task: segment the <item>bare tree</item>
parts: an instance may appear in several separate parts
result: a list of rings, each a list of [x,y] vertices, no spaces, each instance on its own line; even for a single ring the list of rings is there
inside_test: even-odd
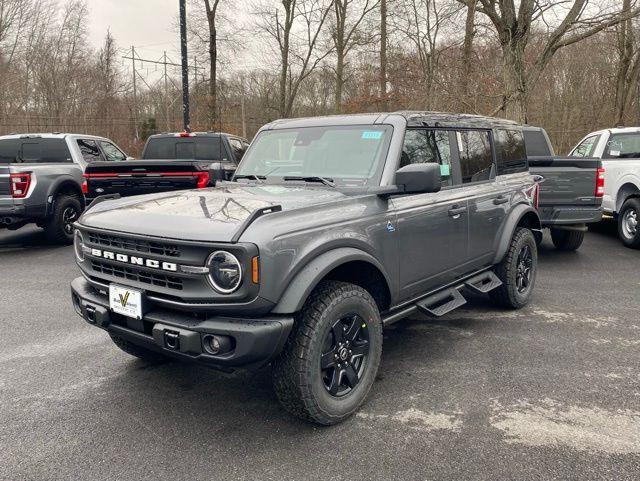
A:
[[[469,88],[469,81],[472,75],[472,67],[473,43],[476,31],[475,26],[475,16],[477,4],[477,0],[466,0],[465,32],[463,46],[462,69],[462,82],[461,87],[463,95],[468,98],[470,93]]]
[[[618,43],[617,47],[619,59],[617,70],[615,90],[615,123],[618,124],[623,122],[627,108],[638,85],[640,74],[640,45],[636,45],[636,40],[632,18],[629,18],[618,25],[617,37]],[[623,0],[622,9],[623,12],[631,10],[631,0]]]
[[[379,6],[380,0],[333,0],[333,7],[334,15],[332,29],[332,38],[336,57],[334,106],[337,113],[342,112],[342,105],[343,91],[346,78],[346,70],[348,66],[347,58],[355,47],[368,43],[372,39],[372,35],[364,30],[364,22],[369,14]]]
[[[537,83],[542,73],[558,50],[587,38],[607,28],[618,24],[640,13],[640,5],[624,11],[603,7],[595,5],[587,0],[576,0],[559,2],[551,0],[521,0],[517,8],[515,0],[479,0],[480,6],[477,11],[487,16],[495,28],[502,49],[504,94],[502,102],[496,112],[501,111],[506,117],[523,122],[527,122],[527,102],[530,91]],[[554,27],[549,27],[544,44],[534,58],[529,59],[530,67],[526,68],[525,51],[529,43],[535,21],[550,26],[547,16],[563,19]],[[467,0],[457,0],[463,4]]]
[[[381,0],[380,7],[380,59],[379,82],[380,103],[383,111],[387,109],[387,45],[388,41],[387,32],[387,0]]]
[[[280,6],[275,9],[267,8],[258,13],[263,18],[260,26],[270,37],[276,41],[280,58],[279,73],[278,112],[281,117],[291,117],[295,100],[302,84],[330,53],[332,48],[322,46],[322,34],[333,3],[329,0],[281,0]]]
[[[217,27],[216,23],[218,10],[219,0],[205,0],[205,4],[209,35],[208,42],[209,64],[210,74],[209,85],[208,102],[209,118],[212,126],[215,122],[217,103],[217,59],[218,55],[217,34]]]

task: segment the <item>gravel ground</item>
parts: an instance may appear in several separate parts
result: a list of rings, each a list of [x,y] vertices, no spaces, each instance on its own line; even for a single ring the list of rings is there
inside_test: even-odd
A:
[[[616,238],[614,224],[606,223],[589,233],[579,253],[557,253],[546,240],[540,254],[540,269],[533,302],[518,312],[496,310],[480,298],[439,320],[405,320],[386,331],[381,369],[369,398],[357,415],[339,426],[320,428],[292,419],[279,407],[270,383],[269,371],[224,375],[203,367],[173,363],[150,366],[119,351],[105,333],[86,324],[72,310],[68,285],[78,274],[71,247],[46,246],[39,229],[28,227],[15,232],[0,231],[0,437],[0,479],[9,480],[316,480],[404,480],[591,479],[638,480],[640,476],[640,252],[624,248]]]

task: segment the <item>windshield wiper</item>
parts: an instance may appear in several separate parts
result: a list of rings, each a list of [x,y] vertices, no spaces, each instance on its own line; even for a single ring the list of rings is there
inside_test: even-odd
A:
[[[248,174],[239,174],[241,175],[236,175],[234,176],[234,180],[239,179],[251,179],[255,180],[259,183],[263,183],[266,178],[267,177],[262,175]]]
[[[316,182],[320,182],[329,187],[335,188],[335,184],[333,180],[334,179],[318,176],[286,176],[282,179],[285,181],[293,181]]]

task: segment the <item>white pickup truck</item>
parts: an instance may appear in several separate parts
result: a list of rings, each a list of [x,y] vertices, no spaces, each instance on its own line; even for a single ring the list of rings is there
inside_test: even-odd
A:
[[[640,229],[638,222],[640,215],[640,127],[628,127],[607,129],[590,133],[581,140],[573,149],[569,155],[571,157],[595,157],[601,159],[604,170],[604,184],[603,207],[604,213],[612,216],[617,219],[619,236],[626,247],[640,248]]]

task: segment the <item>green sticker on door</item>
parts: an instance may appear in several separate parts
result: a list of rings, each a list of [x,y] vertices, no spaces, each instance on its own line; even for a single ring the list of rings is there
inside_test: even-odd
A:
[[[440,170],[441,176],[450,176],[450,165],[446,164],[441,164],[440,166]]]

